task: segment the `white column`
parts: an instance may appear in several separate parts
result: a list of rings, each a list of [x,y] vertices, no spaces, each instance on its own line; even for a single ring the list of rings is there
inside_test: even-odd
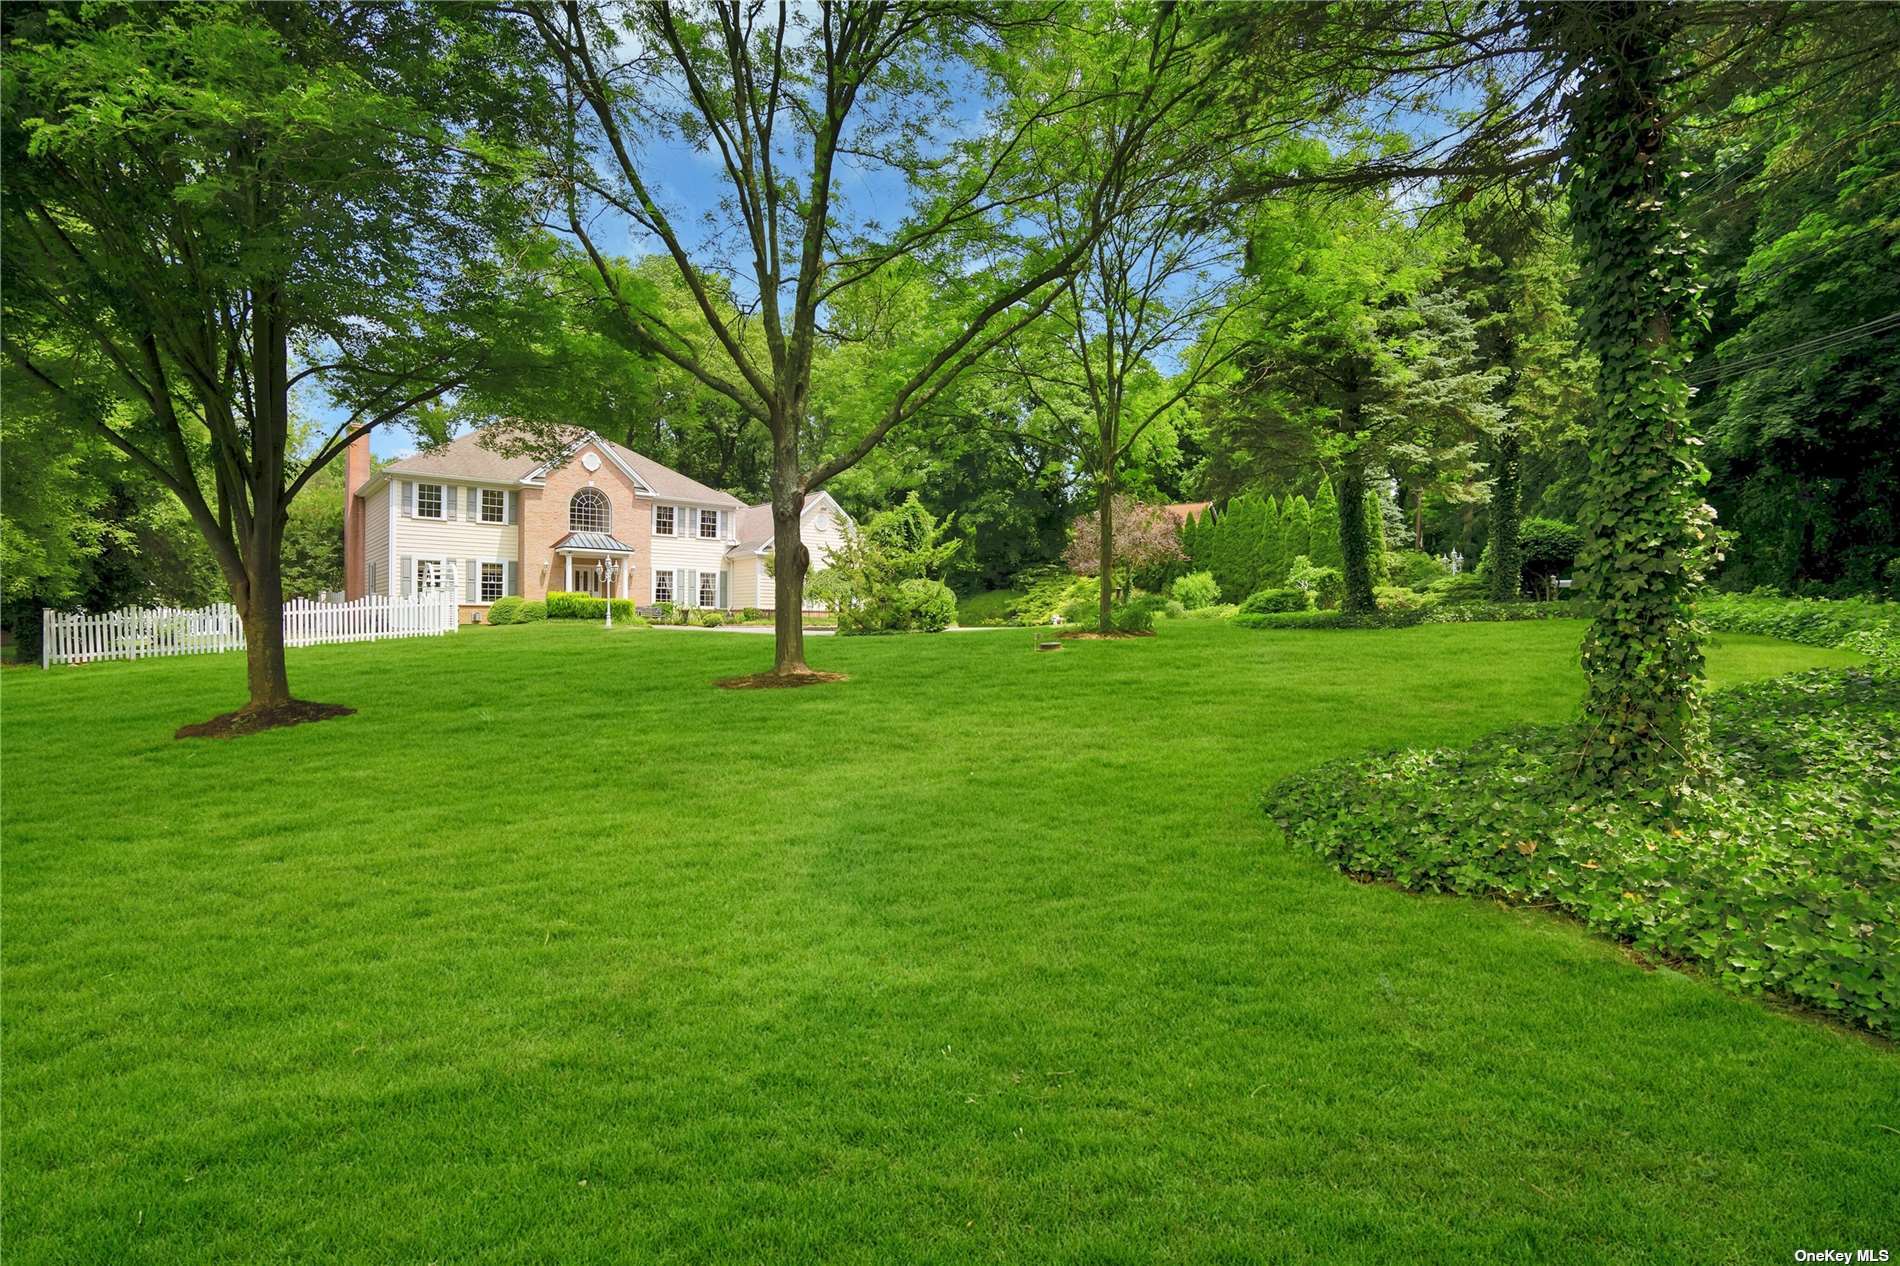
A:
[[[573,556],[570,554],[564,555],[566,573],[566,580],[565,589],[570,592],[573,590]]]

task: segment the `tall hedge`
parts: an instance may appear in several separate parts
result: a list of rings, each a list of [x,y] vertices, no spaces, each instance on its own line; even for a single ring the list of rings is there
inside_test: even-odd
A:
[[[1342,569],[1344,560],[1342,542],[1340,506],[1331,481],[1322,475],[1312,506],[1309,527],[1309,543],[1306,552],[1314,565]]]

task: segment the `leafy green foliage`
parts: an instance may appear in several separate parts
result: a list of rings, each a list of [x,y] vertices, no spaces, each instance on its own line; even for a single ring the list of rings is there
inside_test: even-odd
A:
[[[962,543],[948,536],[954,520],[938,520],[913,492],[897,507],[877,513],[861,527],[845,527],[843,542],[832,551],[828,568],[812,578],[812,596],[829,603],[838,613],[838,632],[845,634],[882,633],[922,627],[943,617],[939,629],[956,620],[955,595],[935,578]],[[911,588],[911,582],[928,581],[933,588]]]
[[[966,596],[958,600],[957,623],[969,627],[1010,625],[1019,622],[1018,615],[1020,604],[1025,595],[1021,590],[1010,588],[988,591]]]
[[[491,602],[486,617],[486,623],[493,625],[507,625],[521,622],[524,599],[514,595],[508,595]]]
[[[1219,601],[1222,591],[1211,572],[1197,571],[1181,576],[1174,581],[1170,589],[1171,595],[1186,609],[1192,610],[1213,605]]]
[[[1893,490],[1900,487],[1900,343],[1892,326],[1896,250],[1900,248],[1900,132],[1891,125],[1896,99],[1890,74],[1868,93],[1843,93],[1832,78],[1797,117],[1768,115],[1743,121],[1721,155],[1733,186],[1708,226],[1719,254],[1711,271],[1713,327],[1691,374],[1706,381],[1693,406],[1712,470],[1710,496],[1723,526],[1740,534],[1722,567],[1721,582],[1731,586],[1816,587],[1842,594],[1876,591],[1882,567],[1900,556],[1900,519]]]
[[[957,606],[954,594],[944,582],[932,579],[920,578],[904,581],[898,588],[896,620],[892,627],[897,631],[941,632],[957,621]]]
[[[1584,548],[1578,562],[1599,612],[1582,646],[1589,739],[1581,768],[1586,777],[1662,799],[1693,774],[1702,748],[1697,689],[1702,663],[1690,607],[1712,555],[1712,512],[1701,500],[1706,476],[1688,414],[1689,388],[1683,377],[1700,311],[1693,245],[1678,220],[1683,177],[1663,120],[1677,11],[1640,9],[1620,23],[1565,25],[1584,69],[1571,109],[1569,202],[1576,253],[1587,262],[1580,284],[1580,329],[1598,361],[1598,400],[1584,494]]]
[[[1891,846],[1900,830],[1900,676],[1819,670],[1718,695],[1711,718],[1714,741],[1727,756],[1728,776],[1660,821],[1616,794],[1577,794],[1573,776],[1588,739],[1574,728],[1517,731],[1489,738],[1467,749],[1411,751],[1323,766],[1279,784],[1267,797],[1267,811],[1295,846],[1311,850],[1353,874],[1387,877],[1411,889],[1493,896],[1561,909],[1664,960],[1700,964],[1730,989],[1775,992],[1884,1034],[1900,1031],[1900,859]]]
[[[543,622],[548,619],[548,611],[546,602],[542,600],[525,601],[519,610],[517,623],[530,623]]]
[[[1589,618],[1592,608],[1586,603],[1576,601],[1491,603],[1480,601],[1449,603],[1425,602],[1396,602],[1369,612],[1317,609],[1268,612],[1248,612],[1243,608],[1233,621],[1237,626],[1253,629],[1361,629],[1402,628],[1423,625]]]
[[[1884,643],[1887,656],[1900,652],[1900,604],[1871,599],[1794,599],[1775,596],[1737,595],[1711,593],[1701,596],[1696,606],[1696,616],[1709,629],[1721,632],[1767,635],[1810,645],[1832,647],[1852,645],[1877,652]]]
[[[1255,614],[1306,611],[1311,604],[1309,596],[1305,591],[1291,587],[1267,589],[1255,592],[1238,605],[1238,612],[1246,614]]]
[[[556,620],[605,620],[609,599],[578,592],[553,591],[548,594],[544,602],[545,618]],[[616,622],[629,621],[635,616],[635,605],[631,599],[612,599],[613,618]]]

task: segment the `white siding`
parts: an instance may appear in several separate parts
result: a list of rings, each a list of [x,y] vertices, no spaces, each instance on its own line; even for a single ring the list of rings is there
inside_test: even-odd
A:
[[[811,557],[811,573],[827,568],[833,548],[842,544],[844,538],[843,523],[827,502],[808,509],[801,522],[801,539]],[[756,576],[754,580],[756,598],[749,604],[766,610],[776,609],[776,598],[773,578],[767,574],[765,557],[757,559]],[[805,601],[808,610],[823,610],[823,604],[814,602],[808,594]],[[746,563],[742,560],[734,565],[743,569]],[[742,605],[735,598],[734,606]]]
[[[729,560],[730,580],[729,600],[732,608],[738,610],[750,607],[761,608],[770,606],[772,578],[766,574],[764,559],[748,553]]]
[[[725,533],[719,538],[705,539],[692,534],[696,526],[696,512],[703,507],[659,499],[657,504],[676,506],[676,526],[681,534],[674,536],[652,535],[650,542],[650,558],[636,581],[636,596],[640,602],[652,601],[652,573],[656,570],[688,570],[718,573],[726,570],[726,551],[732,544],[731,527],[734,511],[726,508],[724,521]],[[697,606],[697,594],[677,593],[674,600]],[[650,524],[654,499],[641,498],[640,511],[648,515]],[[733,581],[729,578],[727,600],[732,605],[740,605],[731,588]]]
[[[844,537],[843,526],[827,503],[807,513],[801,526],[801,537],[812,559],[811,567],[813,571],[824,569],[828,564],[829,555],[834,547],[842,545]]]
[[[466,517],[467,485],[449,484],[450,493],[458,498],[459,518],[445,521],[401,516],[400,508],[397,519],[398,545],[397,554],[418,557],[474,558],[517,562],[520,530],[516,524],[489,524],[471,521]]]
[[[389,514],[390,483],[386,483],[364,499],[364,543],[365,581],[367,593],[388,594]]]

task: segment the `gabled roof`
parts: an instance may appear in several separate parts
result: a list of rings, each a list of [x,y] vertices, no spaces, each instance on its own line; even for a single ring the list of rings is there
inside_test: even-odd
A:
[[[554,466],[562,463],[538,462],[529,456],[512,456],[495,451],[480,442],[485,432],[475,430],[438,447],[388,464],[377,473],[384,477],[427,478],[501,484],[536,483]],[[591,432],[584,433],[567,449],[569,455],[590,442],[598,447],[645,493],[662,498],[735,509],[744,507],[738,498],[703,484],[652,459]]]
[[[770,502],[745,507],[734,516],[735,533],[740,540],[728,550],[728,556],[769,553],[773,547],[773,524]],[[848,523],[855,522],[827,491],[822,491],[808,497],[801,509],[801,517],[822,505],[828,505],[837,516]]]

